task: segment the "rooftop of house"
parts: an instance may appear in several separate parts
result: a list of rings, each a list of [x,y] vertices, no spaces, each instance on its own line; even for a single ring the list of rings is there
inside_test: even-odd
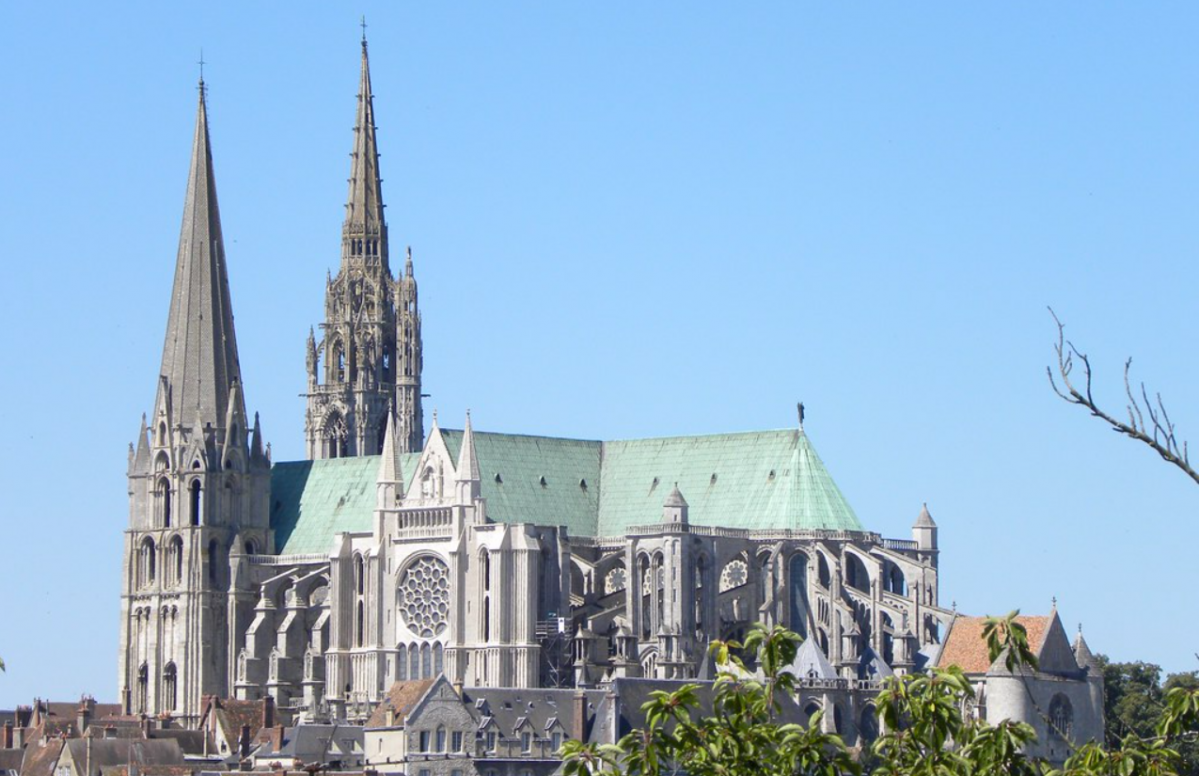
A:
[[[987,618],[958,615],[953,621],[936,662],[937,667],[942,668],[955,665],[968,675],[988,674],[996,661],[992,661],[984,633]],[[1016,621],[1026,629],[1029,648],[1037,658],[1040,671],[1045,673],[1066,674],[1076,673],[1080,670],[1056,611],[1052,611],[1048,616],[1033,616],[1023,615],[1016,617]]]

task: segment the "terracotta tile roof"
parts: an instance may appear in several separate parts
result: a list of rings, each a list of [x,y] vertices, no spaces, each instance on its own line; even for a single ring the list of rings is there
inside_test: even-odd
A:
[[[432,679],[404,681],[394,683],[389,690],[385,699],[375,708],[364,728],[377,728],[388,727],[387,717],[390,710],[395,712],[394,726],[402,725],[407,714],[424,695],[436,680]]]
[[[235,738],[240,735],[241,728],[248,725],[253,733],[265,726],[266,720],[265,707],[266,701],[260,700],[253,701],[245,700],[222,699],[220,703],[223,711],[225,720],[231,728],[228,732]]]
[[[968,617],[959,615],[953,622],[936,667],[943,668],[956,664],[967,674],[985,674],[991,666],[988,649],[983,633],[986,617]],[[1015,620],[1026,628],[1030,647],[1035,654],[1039,653],[1052,620],[1052,616],[1018,616]]]

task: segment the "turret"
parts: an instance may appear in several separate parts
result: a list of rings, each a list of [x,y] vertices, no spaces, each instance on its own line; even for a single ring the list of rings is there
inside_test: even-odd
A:
[[[465,505],[473,504],[480,496],[481,476],[475,446],[470,414],[468,409],[456,469],[456,477],[457,499],[460,504]]]
[[[662,522],[676,524],[687,524],[689,506],[680,491],[676,482],[673,489],[664,502]]]
[[[935,569],[938,564],[938,529],[925,502],[912,528],[912,535],[922,558],[928,559]]]

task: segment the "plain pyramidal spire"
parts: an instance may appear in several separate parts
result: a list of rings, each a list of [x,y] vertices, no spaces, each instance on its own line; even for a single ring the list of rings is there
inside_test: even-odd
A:
[[[178,422],[193,421],[215,427],[222,426],[230,410],[231,386],[240,382],[240,372],[215,181],[206,107],[206,86],[201,78],[199,85],[199,101],[173,286],[160,373],[163,377],[158,391],[169,391],[169,401]],[[243,399],[239,391],[232,391],[238,414],[244,416]]]
[[[371,83],[367,42],[364,35],[362,42],[360,85],[358,94],[351,168],[345,225],[349,254],[353,256],[365,256],[378,255],[385,246],[383,209]],[[358,244],[358,238],[375,242]]]

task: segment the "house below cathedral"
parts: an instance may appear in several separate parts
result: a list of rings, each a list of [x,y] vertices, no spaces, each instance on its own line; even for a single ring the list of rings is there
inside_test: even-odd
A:
[[[939,605],[937,527],[925,508],[906,539],[886,539],[862,525],[820,459],[802,424],[781,430],[654,439],[595,441],[475,431],[469,414],[459,429],[442,428],[434,414],[426,438],[423,412],[421,319],[411,250],[399,278],[390,269],[367,50],[364,40],[350,181],[338,271],[326,280],[325,322],[307,335],[306,461],[273,463],[258,416],[247,413],[219,213],[203,83],[156,399],[130,451],[118,679],[124,710],[198,723],[207,696],[263,699],[301,720],[365,720],[394,683],[445,676],[452,687],[570,687],[587,690],[638,677],[671,680],[704,676],[709,642],[740,635],[755,621],[783,624],[803,634],[811,679],[844,688],[921,668],[954,615]]]

